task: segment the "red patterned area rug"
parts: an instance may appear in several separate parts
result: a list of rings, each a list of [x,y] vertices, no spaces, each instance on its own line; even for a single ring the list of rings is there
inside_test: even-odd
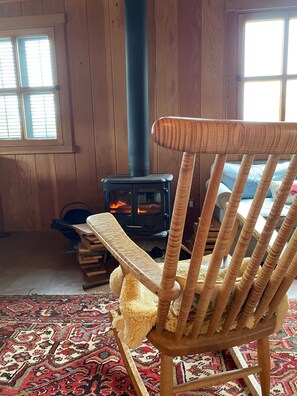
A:
[[[111,327],[108,314],[110,308],[116,305],[115,299],[106,293],[74,296],[8,296],[0,297],[0,395],[35,396],[96,396],[101,395],[122,396],[135,395],[132,385],[121,360]],[[290,309],[282,329],[279,333],[271,338],[272,377],[271,384],[271,395],[297,395],[297,300],[291,300]],[[223,366],[234,367],[233,361],[227,351],[220,354],[208,354],[176,360],[176,381],[188,380],[198,375],[209,375],[216,369],[221,370]],[[158,383],[159,357],[157,351],[145,342],[135,352],[135,358],[143,379],[146,381],[149,394],[155,395],[159,392]],[[234,381],[222,386],[199,391],[199,395],[250,395],[241,381]],[[251,362],[255,356],[255,344],[253,343],[242,349],[247,360]]]

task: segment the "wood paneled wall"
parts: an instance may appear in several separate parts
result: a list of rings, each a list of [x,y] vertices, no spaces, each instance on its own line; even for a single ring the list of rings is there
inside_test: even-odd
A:
[[[59,217],[61,208],[71,201],[85,201],[94,212],[103,210],[103,193],[100,179],[108,175],[128,172],[125,64],[124,10],[124,0],[35,0],[10,2],[0,2],[0,17],[57,13],[65,13],[67,20],[66,29],[68,66],[73,132],[76,148],[75,153],[66,154],[10,155],[0,156],[0,230],[18,231],[49,230],[51,219]],[[224,24],[224,0],[149,0],[149,86],[150,124],[158,117],[169,115],[223,118]],[[175,187],[181,155],[157,147],[150,141],[150,168],[152,173],[173,173]],[[204,195],[212,157],[202,156],[197,161],[192,197],[195,202],[195,208],[189,211],[190,223],[199,215],[200,197]]]

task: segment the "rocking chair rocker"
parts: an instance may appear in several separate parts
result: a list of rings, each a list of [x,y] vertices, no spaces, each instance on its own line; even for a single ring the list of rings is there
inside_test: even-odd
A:
[[[196,390],[243,377],[253,395],[270,395],[270,369],[269,336],[281,327],[287,308],[286,292],[297,275],[297,197],[292,203],[279,231],[274,231],[297,173],[297,123],[258,123],[238,121],[170,118],[157,119],[152,130],[154,141],[160,146],[183,153],[164,265],[160,266],[128,237],[109,212],[90,216],[87,220],[89,226],[119,263],[125,278],[129,275],[146,287],[157,299],[156,317],[154,325],[147,335],[148,340],[160,351],[161,358],[160,377],[160,395],[164,396]],[[177,274],[181,265],[179,258],[196,154],[201,153],[217,154],[204,202],[191,258],[183,282],[178,281]],[[183,384],[173,385],[173,357],[183,356],[222,350],[229,348],[238,368],[234,370],[205,377]],[[208,258],[203,256],[224,165],[228,155],[242,156],[241,167],[228,204],[213,252]],[[267,158],[267,164],[251,206],[248,210],[239,204],[254,157],[258,155]],[[267,219],[261,218],[261,209],[281,154],[291,159],[289,167],[274,201],[271,211]],[[125,342],[116,335],[116,337],[137,394],[148,395]],[[239,353],[238,346],[257,340],[258,363],[249,368]],[[166,330],[170,310],[176,299],[181,302],[173,331]],[[238,220],[243,224],[231,257],[229,251]],[[245,260],[245,252],[253,235],[258,240],[252,256]],[[208,268],[202,281],[201,276],[202,264],[208,261]],[[228,262],[223,279],[220,274],[224,262]],[[260,384],[254,376],[257,371],[260,376]]]

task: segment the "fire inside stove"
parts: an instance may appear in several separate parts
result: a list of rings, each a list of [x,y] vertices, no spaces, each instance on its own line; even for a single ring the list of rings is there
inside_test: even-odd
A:
[[[138,191],[137,194],[137,212],[138,214],[159,215],[161,214],[161,196],[160,192],[154,192],[152,191],[148,192]]]
[[[162,208],[161,195],[159,191],[143,191],[139,190],[137,193],[137,206],[136,210],[138,215],[160,215]],[[115,214],[119,214],[132,215],[131,191],[123,190],[116,190],[110,191],[110,195],[109,208],[111,213]]]
[[[126,202],[120,201],[113,203],[110,204],[110,212],[113,213],[125,213],[123,214],[131,213],[131,205],[128,205]]]
[[[116,190],[110,192],[110,199],[109,204],[110,212],[114,214],[120,214],[131,215],[132,211],[131,196],[131,191],[123,190]]]

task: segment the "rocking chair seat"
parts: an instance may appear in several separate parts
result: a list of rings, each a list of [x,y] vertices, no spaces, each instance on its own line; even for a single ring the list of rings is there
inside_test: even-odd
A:
[[[175,356],[186,356],[192,354],[211,352],[228,349],[237,345],[246,344],[256,339],[261,339],[266,337],[275,332],[276,324],[276,319],[275,317],[268,321],[269,322],[259,324],[256,329],[250,329],[246,328],[239,334],[234,330],[229,332],[227,336],[221,333],[217,333],[210,338],[206,335],[201,335],[198,339],[193,340],[188,336],[184,336],[179,343],[176,342],[174,333],[164,330],[161,335],[154,329],[148,334],[147,338],[158,350],[166,355],[174,357]]]

